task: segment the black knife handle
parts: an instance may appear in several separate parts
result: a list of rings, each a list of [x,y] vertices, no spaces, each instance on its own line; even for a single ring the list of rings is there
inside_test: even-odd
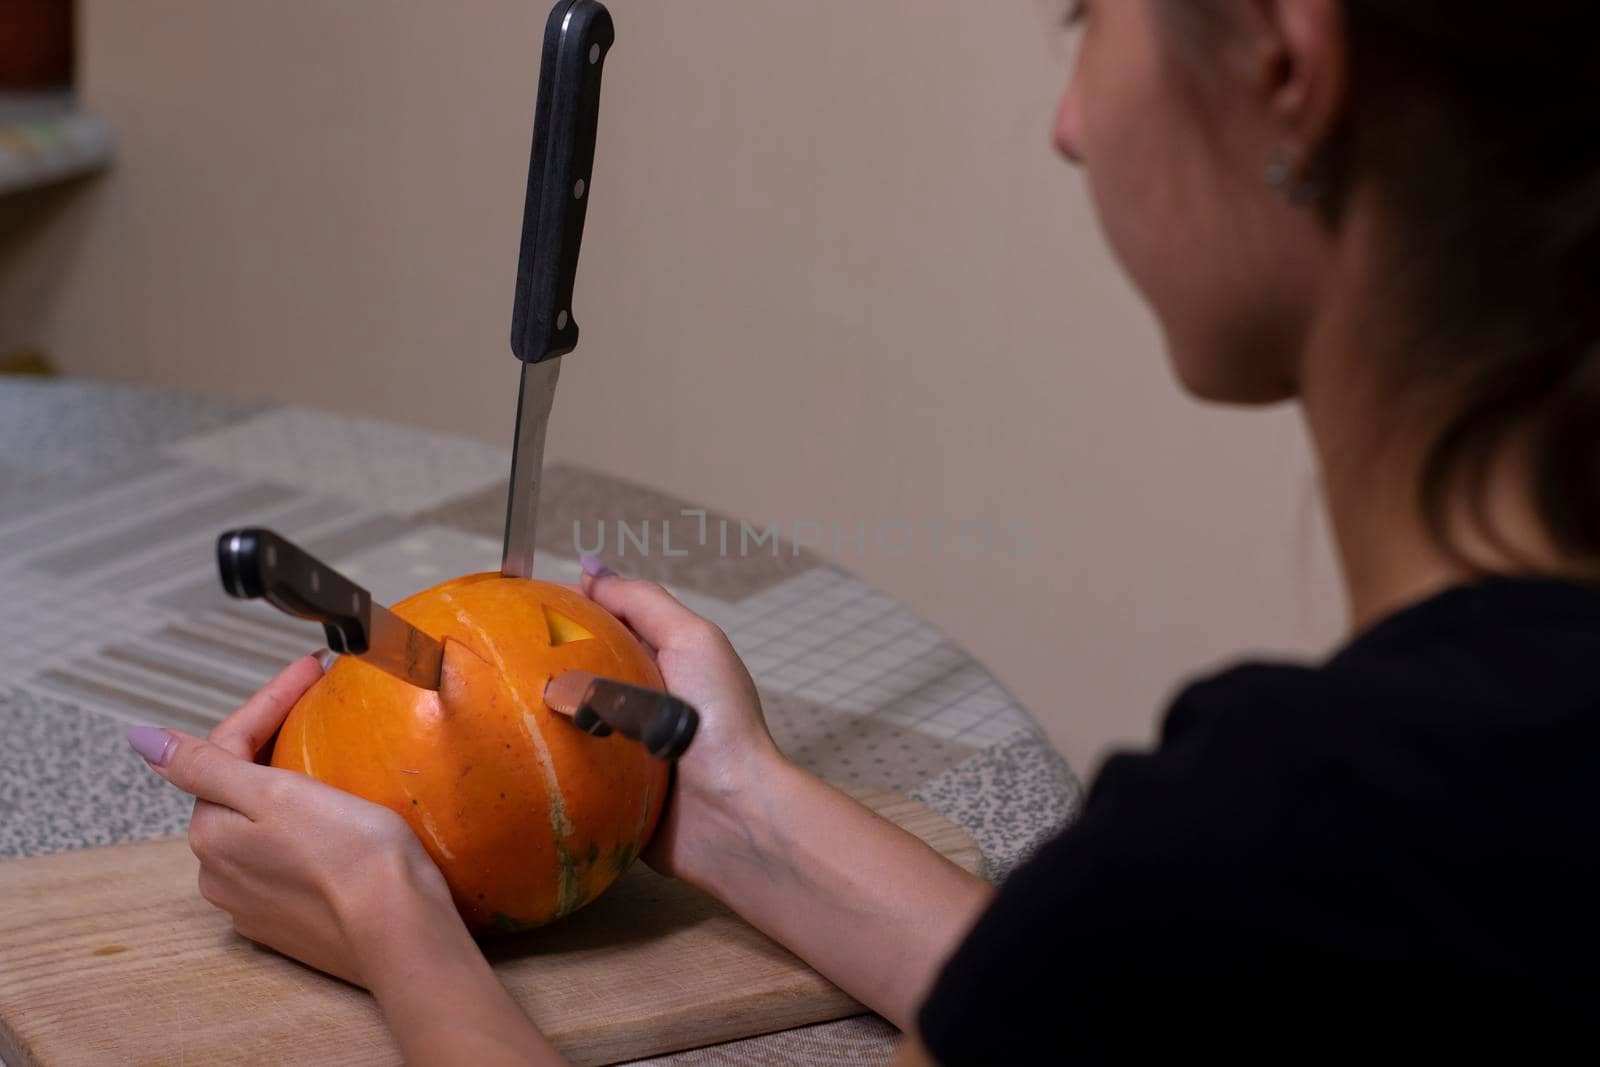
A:
[[[227,593],[239,599],[264,599],[286,613],[323,624],[330,651],[355,654],[367,652],[370,638],[371,598],[369,592],[273,531],[262,528],[243,528],[225,532],[218,537],[217,556],[222,585]]]
[[[574,717],[575,724],[591,734],[603,737],[614,730],[641,743],[653,755],[666,761],[680,757],[696,733],[699,714],[690,704],[667,693],[634,686],[608,679],[596,678]]]
[[[595,149],[602,67],[615,37],[611,15],[598,0],[559,0],[551,11],[545,30],[519,256],[511,335],[511,351],[524,363],[536,363],[573,351],[579,332],[571,306]]]

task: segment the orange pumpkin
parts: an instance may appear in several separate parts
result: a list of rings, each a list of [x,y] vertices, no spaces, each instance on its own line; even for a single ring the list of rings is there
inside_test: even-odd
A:
[[[302,698],[284,722],[272,754],[272,765],[296,770],[394,810],[406,819],[443,873],[468,926],[476,930],[521,930],[549,922],[592,901],[627,868],[655,831],[668,783],[668,766],[617,733],[601,739],[585,733],[545,705],[542,693],[549,678],[571,668],[659,689],[663,681],[648,653],[623,625],[592,601],[560,585],[481,573],[449,581],[395,604],[395,613],[446,644],[440,691],[419,690],[351,656],[342,657]]]

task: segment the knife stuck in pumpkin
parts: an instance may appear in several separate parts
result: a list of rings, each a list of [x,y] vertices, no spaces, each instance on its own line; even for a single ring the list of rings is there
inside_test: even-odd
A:
[[[239,599],[264,599],[283,612],[323,624],[329,649],[337,653],[354,655],[409,684],[431,690],[439,689],[444,652],[442,643],[414,627],[374,601],[368,591],[286,539],[265,528],[243,528],[224,532],[217,541],[217,558],[224,590]]]
[[[599,0],[561,0],[549,14],[542,56],[514,301],[510,348],[522,363],[501,572],[505,577],[532,577],[545,437],[562,357],[576,348],[579,330],[572,313],[572,299],[595,150],[601,75],[604,59],[615,38],[611,17]]]
[[[614,731],[639,742],[654,756],[667,760],[677,759],[688,746],[698,726],[698,713],[690,704],[668,693],[599,677],[582,671],[570,670],[552,679],[545,688],[544,700],[551,709],[570,717],[585,732],[604,737]]]

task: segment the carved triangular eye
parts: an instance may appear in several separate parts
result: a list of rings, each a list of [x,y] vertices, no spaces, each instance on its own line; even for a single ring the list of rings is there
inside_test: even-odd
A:
[[[547,604],[543,609],[548,628],[551,648],[572,642],[594,639],[594,635],[575,621],[553,610]]]

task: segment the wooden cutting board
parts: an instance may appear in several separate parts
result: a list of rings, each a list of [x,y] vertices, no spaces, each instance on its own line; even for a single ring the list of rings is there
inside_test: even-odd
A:
[[[0,1055],[10,1067],[57,1067],[80,1064],[392,1064],[400,1059],[371,996],[238,938],[226,916],[204,903],[195,891],[197,863],[181,838],[57,854],[0,864]],[[502,980],[547,1035],[577,1064],[611,1063],[844,1017],[864,1009],[797,959],[704,894],[636,865],[597,902],[552,927],[491,944],[490,955]],[[961,829],[917,802],[880,791],[851,790],[857,797],[970,871],[981,863],[977,846]]]

